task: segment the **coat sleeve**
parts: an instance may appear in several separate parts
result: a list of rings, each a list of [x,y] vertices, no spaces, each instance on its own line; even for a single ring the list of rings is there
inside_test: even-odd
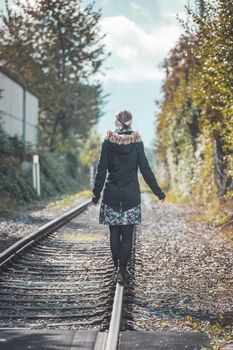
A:
[[[159,197],[159,199],[163,199],[165,196],[164,192],[161,189],[158,184],[154,174],[150,166],[147,158],[145,154],[143,142],[140,142],[139,145],[139,154],[138,158],[139,162],[139,168],[142,174],[145,181],[150,188],[153,192],[153,193]]]
[[[95,177],[94,186],[92,190],[93,196],[98,200],[100,197],[103,186],[105,182],[107,171],[107,143],[105,140],[102,144],[101,152],[100,157],[97,168],[97,171]]]

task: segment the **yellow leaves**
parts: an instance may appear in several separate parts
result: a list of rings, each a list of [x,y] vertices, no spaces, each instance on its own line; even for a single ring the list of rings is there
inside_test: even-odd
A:
[[[192,330],[196,331],[198,329],[199,325],[197,321],[196,320],[194,321],[191,315],[187,315],[184,319],[175,319],[175,328],[176,330],[180,329],[185,326]],[[161,321],[159,324],[161,328],[167,328],[171,326],[174,330],[174,326],[173,322]]]
[[[170,325],[166,322],[160,322],[160,326],[161,328],[165,328],[169,326]]]
[[[185,318],[186,321],[192,321],[192,316],[191,315],[187,315]]]
[[[223,327],[217,322],[214,324],[208,324],[204,327],[204,331],[206,331],[215,336],[220,337],[222,335],[223,331]]]
[[[229,186],[225,198],[232,198],[230,179],[233,175],[233,143],[232,139],[233,131],[233,120],[231,107],[233,103],[232,82],[232,59],[231,50],[232,36],[229,30],[231,18],[221,2],[217,0],[216,3],[219,8],[214,17],[207,15],[208,23],[202,23],[198,33],[191,33],[182,39],[172,51],[166,62],[166,66],[170,73],[163,85],[164,99],[158,119],[157,137],[158,143],[157,151],[159,159],[172,184],[172,190],[179,188],[183,194],[183,189],[195,183],[200,202],[210,202],[216,200],[219,183],[214,177],[216,164],[219,160],[213,155],[215,151],[212,146],[214,132],[218,132],[222,143],[224,164],[220,170],[229,180]],[[198,133],[192,135],[193,124],[188,128],[190,117],[194,114],[196,109],[199,113],[196,120]],[[195,148],[198,142],[199,136],[204,150],[195,157]],[[185,153],[190,143],[193,147],[193,153]],[[210,136],[207,140],[209,147],[205,143],[205,128]],[[190,101],[190,108],[182,108]],[[191,176],[187,176],[187,169],[191,169]],[[192,45],[192,57],[188,56]]]
[[[195,319],[194,321],[193,318],[191,315],[187,315],[185,318],[184,323],[185,321],[185,325],[194,330],[196,330],[198,327],[198,323]]]
[[[192,328],[195,329],[197,328],[197,323],[195,322],[192,323]]]

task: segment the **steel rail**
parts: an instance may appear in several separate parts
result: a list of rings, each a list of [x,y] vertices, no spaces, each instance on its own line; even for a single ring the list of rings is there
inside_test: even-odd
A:
[[[1,253],[0,254],[0,266],[2,266],[13,257],[17,253],[24,250],[33,243],[37,240],[41,238],[45,235],[53,232],[75,217],[83,212],[91,203],[89,199],[84,202],[62,214],[45,224],[41,226],[37,229],[24,237],[12,245]]]
[[[124,285],[119,285],[121,284],[117,283],[116,286],[113,305],[109,328],[107,335],[107,339],[105,345],[104,350],[116,350],[118,349],[118,345],[120,329],[122,320],[123,299],[124,297]],[[135,225],[133,235],[133,248],[132,253],[134,254],[135,253],[135,249],[136,231],[137,229]],[[132,259],[132,254],[131,257]]]
[[[117,283],[116,286],[115,295],[114,299],[112,312],[109,329],[107,338],[107,342],[105,348],[105,350],[116,350],[118,345],[118,339],[120,330],[121,320],[123,302],[124,286]]]

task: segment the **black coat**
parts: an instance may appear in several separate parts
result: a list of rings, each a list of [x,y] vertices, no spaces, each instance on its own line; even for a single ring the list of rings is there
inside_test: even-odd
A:
[[[97,202],[100,197],[102,189],[105,183],[103,195],[103,202],[115,209],[120,210],[118,209],[126,210],[138,205],[141,203],[141,196],[137,173],[139,168],[145,181],[151,189],[155,195],[162,199],[166,196],[165,195],[159,186],[155,177],[150,167],[144,151],[144,146],[139,133],[131,131],[115,133],[117,132],[108,131],[103,144],[95,178],[94,186],[92,191],[94,196],[93,202]],[[109,173],[106,180],[107,171]]]

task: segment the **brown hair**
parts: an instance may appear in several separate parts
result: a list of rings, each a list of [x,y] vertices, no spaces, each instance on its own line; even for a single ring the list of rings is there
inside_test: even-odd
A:
[[[121,127],[127,128],[125,129],[131,128],[132,115],[129,111],[125,110],[121,111],[116,114],[116,121],[117,121],[123,126]]]

